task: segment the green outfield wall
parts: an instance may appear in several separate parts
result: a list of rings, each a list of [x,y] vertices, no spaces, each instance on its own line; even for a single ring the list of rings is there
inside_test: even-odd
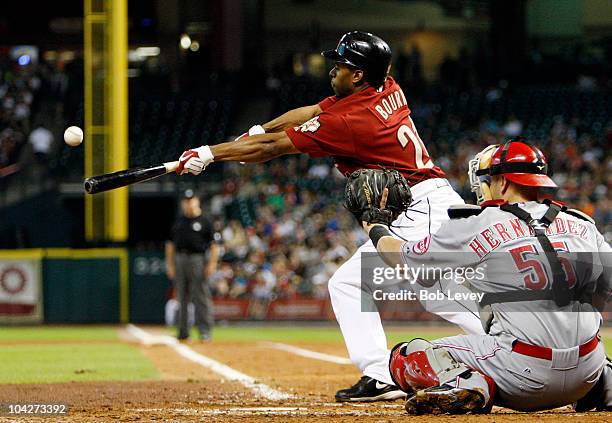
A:
[[[9,323],[28,323],[37,321],[51,323],[110,323],[127,322],[129,318],[128,255],[127,250],[118,248],[106,249],[52,249],[0,250],[0,280],[4,279],[4,284],[0,284],[0,304],[4,304],[4,309],[0,308],[0,322]],[[27,312],[31,307],[36,307],[35,313]],[[32,273],[31,268],[38,270]]]
[[[131,250],[129,253],[129,318],[131,322],[138,323],[162,323],[164,320],[164,310],[169,293],[170,285],[165,274],[164,254],[159,251],[149,251]]]
[[[162,323],[164,319],[164,308],[168,297],[169,285],[165,273],[163,253],[159,251],[130,251],[121,248],[79,249],[51,248],[45,249],[0,250],[0,324],[39,323],[124,323],[128,322],[151,323]]]

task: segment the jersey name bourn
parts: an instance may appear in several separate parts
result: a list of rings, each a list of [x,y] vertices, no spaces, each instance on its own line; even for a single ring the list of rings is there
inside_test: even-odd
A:
[[[404,94],[400,87],[396,91],[392,92],[387,96],[383,97],[381,101],[374,105],[374,108],[376,111],[384,121],[387,121],[390,115],[391,115],[400,108],[404,106],[407,107],[407,102]]]

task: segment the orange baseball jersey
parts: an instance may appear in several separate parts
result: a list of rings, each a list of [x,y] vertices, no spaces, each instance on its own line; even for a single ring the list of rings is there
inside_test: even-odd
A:
[[[333,156],[339,171],[345,175],[361,168],[386,168],[395,169],[402,173],[411,185],[432,178],[444,178],[444,172],[433,163],[424,145],[410,116],[411,112],[402,89],[390,76],[380,91],[372,87],[343,98],[329,97],[318,103],[322,110],[319,115],[299,126],[287,129],[286,133],[298,150],[313,157]]]

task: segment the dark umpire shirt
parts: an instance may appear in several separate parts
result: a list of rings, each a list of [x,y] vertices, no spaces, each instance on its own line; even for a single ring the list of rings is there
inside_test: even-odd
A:
[[[187,253],[205,253],[209,247],[210,243],[214,241],[214,231],[211,223],[205,216],[201,215],[195,218],[190,218],[183,216],[179,217],[172,228],[171,239],[175,246],[176,252]]]

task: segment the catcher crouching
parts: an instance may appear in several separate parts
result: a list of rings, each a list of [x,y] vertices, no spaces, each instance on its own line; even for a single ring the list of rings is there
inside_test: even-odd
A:
[[[424,248],[413,248],[419,242],[407,242],[392,236],[388,229],[394,215],[410,202],[410,191],[391,171],[375,170],[355,172],[349,179],[346,190],[346,206],[363,224],[379,254],[388,265],[420,266],[435,263],[443,252],[445,264],[449,259],[449,252],[457,252],[455,267],[486,266],[486,278],[469,280],[468,289],[483,295],[476,306],[486,335],[461,335],[429,341],[416,339],[396,345],[391,351],[389,371],[395,384],[408,394],[406,409],[410,414],[441,413],[488,413],[494,404],[522,411],[545,410],[574,403],[577,411],[612,409],[612,369],[598,333],[602,319],[599,312],[608,300],[612,291],[612,250],[589,216],[554,201],[542,199],[543,188],[555,188],[546,159],[540,150],[522,140],[510,140],[504,144],[487,148],[471,161],[469,174],[472,187],[477,196],[479,205],[449,209],[450,221],[420,243]]]

